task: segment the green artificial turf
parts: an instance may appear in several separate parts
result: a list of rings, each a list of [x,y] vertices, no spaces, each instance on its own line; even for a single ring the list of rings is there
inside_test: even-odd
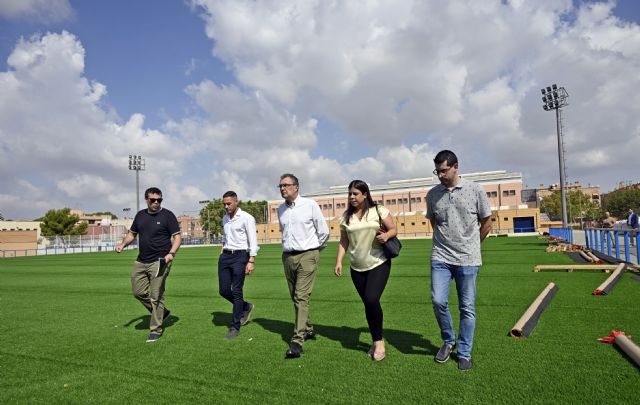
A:
[[[254,273],[245,282],[245,298],[257,306],[251,321],[234,341],[223,341],[230,319],[231,305],[217,295],[217,247],[181,248],[167,282],[166,303],[174,315],[158,343],[146,344],[148,318],[145,309],[131,296],[129,274],[136,252],[86,254],[0,259],[0,403],[361,403],[636,403],[640,371],[620,350],[595,340],[617,329],[640,337],[640,283],[626,273],[607,297],[590,294],[609,275],[599,272],[531,272],[535,264],[569,263],[569,258],[561,253],[545,253],[545,241],[532,237],[516,238],[489,238],[483,245],[484,264],[478,277],[477,320],[472,371],[460,372],[454,360],[440,365],[432,360],[441,342],[430,302],[428,262],[431,240],[405,240],[401,256],[393,261],[392,274],[382,300],[388,358],[377,364],[365,356],[370,343],[363,307],[347,272],[341,279],[333,275],[337,244],[333,243],[321,254],[320,268],[311,302],[311,313],[318,339],[306,343],[301,359],[283,359],[293,327],[293,310],[280,260],[280,245],[262,245]],[[506,334],[550,280],[559,284],[558,292],[529,338],[517,340]],[[457,328],[457,304],[454,287],[449,301]]]

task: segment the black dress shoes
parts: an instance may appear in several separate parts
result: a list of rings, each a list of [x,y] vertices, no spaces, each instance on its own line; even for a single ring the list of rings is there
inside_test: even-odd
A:
[[[310,330],[305,332],[303,337],[305,341],[310,340],[312,340],[316,338],[316,335],[314,330]]]
[[[289,359],[292,358],[299,358],[303,352],[303,349],[301,345],[295,342],[291,342],[290,346],[285,355],[285,357]]]

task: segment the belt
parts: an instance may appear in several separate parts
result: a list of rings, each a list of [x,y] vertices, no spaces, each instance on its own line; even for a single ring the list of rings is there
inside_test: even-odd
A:
[[[291,255],[296,255],[312,251],[319,250],[320,247],[315,247],[317,248],[313,248],[305,250],[297,250],[285,251],[284,253]]]
[[[223,249],[223,253],[232,254],[244,253],[248,253],[250,251],[247,249],[240,249],[236,250],[228,249]]]

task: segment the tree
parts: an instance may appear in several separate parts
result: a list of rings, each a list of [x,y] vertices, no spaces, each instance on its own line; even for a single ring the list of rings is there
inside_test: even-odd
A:
[[[110,216],[112,220],[118,219],[118,217],[116,215],[109,211],[104,211],[106,212],[99,212],[88,214],[85,215],[90,216],[106,216],[106,215]]]
[[[40,225],[43,236],[70,235],[82,235],[86,233],[88,224],[86,222],[78,223],[79,217],[70,213],[70,208],[62,208],[64,209],[57,210],[53,209],[48,211],[41,220],[42,222]]]
[[[249,200],[245,202],[241,201],[239,205],[241,209],[251,214],[255,218],[257,223],[265,223],[266,219],[265,214],[266,216],[267,201],[263,200],[259,201],[253,201]]]
[[[4,218],[2,214],[1,212],[0,214],[0,220],[2,220],[3,222]]]
[[[201,209],[200,216],[202,225],[205,232],[214,238],[220,237],[223,233],[222,220],[226,213],[222,199],[215,199],[210,201],[207,205]],[[249,200],[247,201],[240,201],[239,206],[240,208],[255,217],[257,223],[266,223],[266,213],[267,201],[253,201]]]
[[[223,204],[222,199],[213,199],[206,206],[201,209],[200,214],[201,221],[203,230],[209,235],[214,238],[216,238],[222,235],[223,231],[221,222],[226,212]]]
[[[597,219],[602,217],[602,211],[598,205],[592,202],[589,196],[580,191],[570,191],[566,193],[567,213],[567,220],[571,223],[582,218],[587,219]],[[561,194],[559,190],[543,198],[540,205],[541,212],[546,212],[552,220],[562,220]]]
[[[607,194],[604,202],[605,210],[609,212],[614,216],[620,218],[626,218],[629,207],[630,208],[637,212],[640,207],[640,188],[632,187],[625,187],[627,188],[619,189]]]

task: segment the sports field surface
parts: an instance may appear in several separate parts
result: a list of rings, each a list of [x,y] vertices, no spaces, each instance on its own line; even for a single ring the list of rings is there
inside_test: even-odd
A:
[[[640,338],[640,283],[626,273],[608,297],[590,294],[609,275],[599,272],[531,272],[535,264],[569,263],[569,258],[562,253],[545,253],[546,242],[535,237],[490,238],[482,244],[484,264],[478,277],[477,321],[472,370],[462,373],[453,359],[442,365],[432,359],[442,342],[430,303],[428,262],[431,240],[405,240],[401,256],[393,262],[390,280],[382,299],[388,358],[376,364],[366,356],[370,341],[362,304],[347,272],[341,279],[333,275],[337,244],[333,243],[323,251],[311,305],[311,315],[318,338],[305,343],[301,359],[283,359],[293,327],[293,310],[280,260],[280,245],[263,245],[257,259],[255,274],[245,280],[245,297],[256,306],[252,319],[235,340],[223,341],[230,319],[231,305],[217,295],[217,247],[181,248],[168,278],[165,302],[172,313],[163,337],[156,343],[147,343],[149,316],[131,294],[129,274],[136,252],[104,253],[0,259],[0,404],[27,403],[300,403],[639,403],[640,372],[633,362],[615,347],[596,341],[616,329]],[[550,280],[559,284],[558,292],[529,338],[517,340],[506,334]],[[453,287],[450,302],[457,328],[457,299]]]

